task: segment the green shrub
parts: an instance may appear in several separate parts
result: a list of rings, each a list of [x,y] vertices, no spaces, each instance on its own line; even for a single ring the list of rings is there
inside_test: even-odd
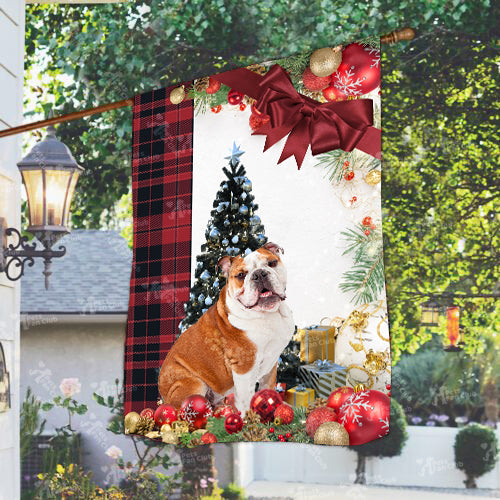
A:
[[[233,483],[229,483],[223,490],[222,497],[223,499],[232,500],[245,500],[246,498],[244,488],[240,487]]]
[[[491,428],[478,424],[469,424],[458,432],[455,439],[454,449],[456,466],[466,474],[466,479],[464,482],[467,488],[476,488],[475,479],[492,470],[496,463],[498,456],[498,443],[495,433]]]

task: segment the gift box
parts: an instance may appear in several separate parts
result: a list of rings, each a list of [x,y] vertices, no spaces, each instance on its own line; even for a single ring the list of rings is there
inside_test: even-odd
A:
[[[275,384],[275,389],[279,394],[283,396],[286,392],[286,385],[288,384],[281,382]]]
[[[296,340],[300,341],[300,360],[308,364],[320,359],[326,359],[333,362],[335,359],[335,339],[337,332],[337,328],[330,325],[320,325],[297,330]]]
[[[319,360],[314,363],[301,366],[299,369],[299,379],[306,385],[314,389],[317,397],[328,398],[332,391],[337,388],[346,385],[347,373],[347,368],[343,366],[333,363],[327,360]]]
[[[296,406],[308,406],[315,398],[315,393],[314,389],[308,388],[302,385],[299,385],[295,387],[286,391],[286,402],[291,405]]]

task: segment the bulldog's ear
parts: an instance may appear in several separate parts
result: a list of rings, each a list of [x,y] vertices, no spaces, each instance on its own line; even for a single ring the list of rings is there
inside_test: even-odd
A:
[[[284,254],[284,250],[278,245],[272,242],[268,242],[262,247],[268,250],[274,254],[278,256],[281,254]]]
[[[216,270],[220,269],[225,277],[227,278],[234,258],[235,257],[225,256],[220,259],[219,260],[216,267]]]

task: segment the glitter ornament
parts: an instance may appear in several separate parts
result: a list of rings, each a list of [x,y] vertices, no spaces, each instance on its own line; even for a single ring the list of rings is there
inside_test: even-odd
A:
[[[343,58],[340,46],[333,48],[324,48],[314,51],[311,56],[309,66],[312,73],[318,77],[325,77],[331,75],[335,72],[341,63]]]
[[[213,414],[213,416],[218,419],[223,418],[224,418],[230,414],[235,412],[235,408],[231,405],[225,404],[221,404],[223,405],[219,405],[214,409]]]
[[[212,408],[208,400],[204,397],[200,395],[192,395],[185,399],[180,408],[179,413],[180,418],[188,423],[190,428],[197,429],[204,428],[207,422],[208,417],[212,416]]]
[[[236,413],[232,413],[225,417],[224,426],[225,430],[230,434],[233,434],[241,431],[243,427],[243,420],[240,415]]]
[[[377,438],[382,437],[389,433],[390,404],[390,400],[388,396],[380,391],[374,390],[368,390],[355,393],[350,396],[342,406],[339,411],[338,422],[343,425],[349,434],[350,444],[355,445],[363,444]]]
[[[326,407],[319,407],[311,412],[307,418],[305,428],[306,432],[311,439],[313,439],[316,431],[320,425],[326,422],[332,422],[337,421],[337,413],[330,408]]]
[[[170,94],[170,100],[172,104],[177,105],[181,103],[184,99],[186,95],[184,88],[184,86],[180,86],[180,87],[173,89]]]
[[[176,410],[173,406],[166,404],[160,404],[154,413],[154,419],[157,426],[161,428],[165,424],[170,424],[177,420],[178,415]]]
[[[125,430],[125,434],[132,434],[136,432],[137,424],[140,418],[139,414],[135,412],[129,412],[125,417],[124,422]]]
[[[154,410],[150,408],[146,408],[142,410],[140,414],[140,417],[144,417],[146,418],[153,419],[154,417]]]
[[[214,434],[210,432],[206,432],[201,436],[201,440],[203,444],[207,444],[216,443],[218,442],[217,438]]]
[[[342,386],[334,390],[330,395],[327,400],[326,406],[333,409],[338,413],[339,409],[345,402],[354,392],[352,388],[346,386]]]
[[[260,416],[262,424],[273,421],[276,408],[283,403],[282,399],[279,393],[271,389],[262,389],[255,393],[250,402],[250,408]]]
[[[381,180],[381,172],[378,170],[372,170],[366,175],[364,179],[367,184],[373,186],[377,185]]]
[[[281,419],[281,423],[285,425],[291,424],[294,418],[294,411],[292,407],[287,403],[283,403],[277,407],[274,413],[274,417]]]
[[[331,79],[329,76],[323,77],[319,77],[313,74],[309,67],[304,70],[302,77],[302,80],[304,85],[308,90],[313,91],[319,91],[324,89],[329,86]]]
[[[314,435],[314,443],[317,444],[326,445],[349,446],[349,434],[342,425],[337,422],[325,422],[319,426]]]

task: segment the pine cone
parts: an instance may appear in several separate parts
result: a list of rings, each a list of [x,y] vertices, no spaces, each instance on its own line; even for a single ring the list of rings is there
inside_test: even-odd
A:
[[[268,434],[268,430],[264,427],[253,424],[250,425],[248,425],[242,435],[245,440],[247,441],[260,442],[265,441],[269,441]]]
[[[301,92],[309,97],[310,97],[315,100],[321,102],[327,102],[327,100],[326,99],[321,91],[310,91],[304,87]]]
[[[206,90],[208,88],[209,84],[209,77],[204,77],[197,79],[194,84],[194,89],[198,92],[202,92]]]
[[[190,442],[189,443],[189,447],[195,447],[204,444],[201,440],[200,438],[192,438]]]
[[[246,411],[245,416],[243,420],[245,425],[246,424],[260,424],[261,422],[260,416],[254,411],[250,409]]]
[[[137,423],[136,430],[136,434],[142,435],[146,435],[149,432],[153,430],[155,425],[155,421],[152,419],[145,417],[140,417]]]
[[[261,75],[263,75],[267,73],[267,69],[265,66],[258,64],[251,64],[253,65],[247,66],[247,69]]]
[[[316,398],[313,402],[309,404],[306,410],[306,416],[307,416],[315,409],[319,407],[325,407],[327,403],[327,399],[323,398]]]

